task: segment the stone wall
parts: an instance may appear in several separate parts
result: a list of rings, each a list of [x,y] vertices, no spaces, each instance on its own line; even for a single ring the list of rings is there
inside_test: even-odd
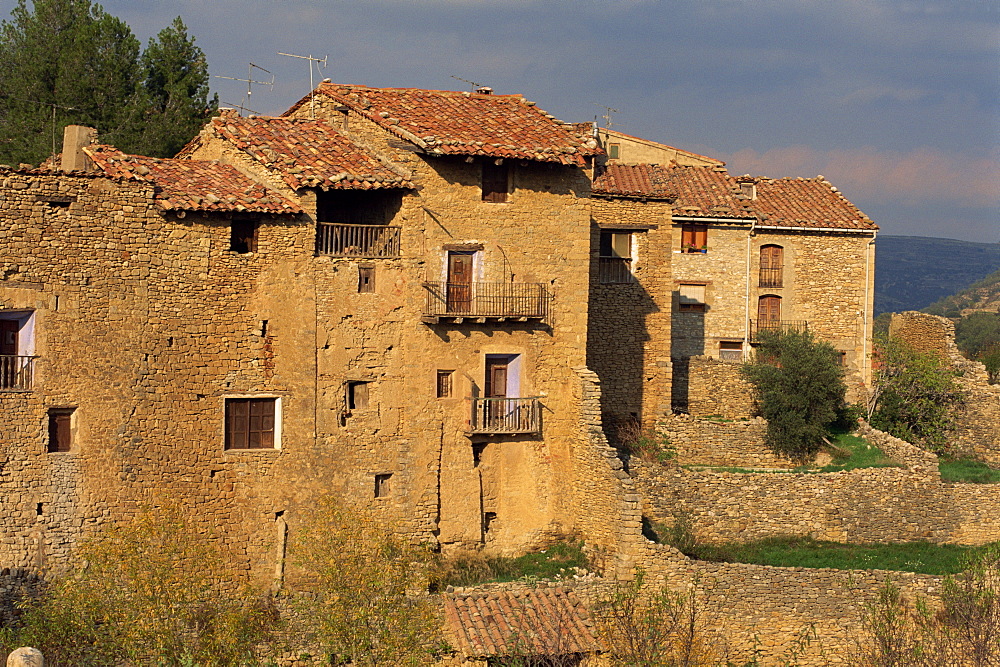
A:
[[[687,412],[694,416],[703,416],[716,415],[728,418],[745,418],[756,414],[752,386],[740,376],[741,363],[721,360],[706,356],[695,356],[687,360]]]
[[[765,419],[758,418],[738,421],[717,421],[680,414],[665,418],[657,424],[657,431],[666,437],[677,454],[676,463],[680,465],[763,468],[793,468],[801,463],[776,454],[763,443],[767,426]]]
[[[786,534],[808,535],[817,539],[855,543],[922,541],[980,544],[1000,539],[1000,496],[993,485],[950,484],[941,482],[934,455],[866,426],[862,434],[904,467],[863,469],[833,473],[733,473],[687,470],[682,468],[644,463],[633,464],[632,473],[643,496],[645,516],[668,525],[681,515],[690,516],[697,538],[707,542],[741,541]]]

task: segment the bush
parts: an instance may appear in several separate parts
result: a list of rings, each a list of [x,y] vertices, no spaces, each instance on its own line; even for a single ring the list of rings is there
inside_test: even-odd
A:
[[[818,341],[807,331],[761,331],[759,337],[759,343],[753,360],[742,367],[742,376],[753,385],[759,412],[768,421],[766,442],[774,451],[799,459],[810,459],[818,452],[838,416],[838,410],[843,406],[846,389],[843,378],[843,369],[839,366],[835,349],[827,343]]]

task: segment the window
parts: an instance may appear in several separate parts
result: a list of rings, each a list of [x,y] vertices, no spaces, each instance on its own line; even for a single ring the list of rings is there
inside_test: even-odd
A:
[[[270,449],[277,448],[276,428],[277,398],[226,398],[225,403],[225,449]]]
[[[359,266],[358,272],[358,293],[375,293],[375,267],[371,266]]]
[[[608,155],[609,159],[619,159],[620,155],[620,144],[616,143],[611,143],[608,147]]]
[[[498,164],[494,161],[486,160],[482,164],[482,177],[481,181],[482,195],[482,200],[486,202],[497,203],[503,203],[507,201],[508,191],[508,182],[509,170],[506,164]]]
[[[743,359],[743,345],[742,341],[719,341],[719,359],[725,361],[730,361],[741,362]]]
[[[349,411],[367,409],[369,405],[369,382],[365,381],[352,381],[347,383],[347,396],[346,394],[347,407]]]
[[[374,496],[376,498],[384,498],[390,496],[391,488],[390,482],[392,475],[391,473],[375,475]]]
[[[630,283],[635,281],[632,271],[632,232],[602,231],[600,235],[599,256],[599,283]]]
[[[453,387],[453,371],[447,370],[438,370],[437,373],[436,394],[437,398],[448,398],[452,397]]]
[[[257,248],[257,222],[249,220],[235,220],[231,223],[230,246],[230,250],[237,253],[243,254],[256,252]]]
[[[707,252],[707,225],[684,224],[681,230],[681,246],[682,252],[689,253],[703,253]]]
[[[34,319],[32,311],[21,311],[8,310],[0,312],[0,390],[30,391],[33,385]]]
[[[697,312],[704,313],[707,309],[705,294],[706,294],[706,284],[687,284],[685,285],[680,285],[678,291],[679,296],[678,303],[678,312]]]
[[[782,287],[782,273],[783,251],[782,246],[772,245],[764,245],[760,249],[759,287]]]
[[[48,436],[47,451],[51,453],[56,452],[70,452],[72,448],[73,432],[73,416],[76,408],[54,408],[48,410]]]
[[[772,295],[759,296],[758,309],[759,328],[763,329],[768,328],[776,328],[780,327],[781,315],[781,297]]]

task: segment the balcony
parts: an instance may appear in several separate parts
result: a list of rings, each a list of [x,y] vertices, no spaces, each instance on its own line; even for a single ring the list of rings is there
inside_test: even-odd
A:
[[[754,343],[759,342],[758,334],[763,331],[787,332],[792,331],[806,331],[808,328],[808,321],[760,320],[750,320],[750,341]]]
[[[783,271],[781,267],[776,268],[759,268],[759,281],[758,286],[762,288],[779,288],[783,286],[782,277]]]
[[[541,429],[541,405],[538,397],[528,398],[472,398],[472,415],[470,429],[472,434],[530,434],[539,433]]]
[[[634,283],[636,281],[631,269],[631,259],[622,257],[599,257],[598,274],[598,281],[602,284],[621,284]]]
[[[33,365],[35,357],[19,355],[0,355],[0,391],[31,391],[33,384]]]
[[[486,282],[460,283],[424,282],[427,298],[422,320],[426,323],[437,323],[445,320],[459,322],[467,320],[480,322],[493,321],[517,321],[544,320],[548,318],[551,296],[545,285],[540,283],[508,283]]]
[[[364,225],[317,222],[316,251],[318,255],[338,257],[378,258],[391,258],[400,257],[400,226]]]

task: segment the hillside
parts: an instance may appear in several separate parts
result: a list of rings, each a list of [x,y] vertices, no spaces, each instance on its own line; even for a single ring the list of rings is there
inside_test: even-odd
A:
[[[942,298],[923,310],[932,314],[949,317],[958,317],[977,311],[988,311],[995,312],[1000,311],[1000,269],[955,294]]]
[[[939,300],[959,292],[1000,269],[1000,243],[980,243],[938,238],[882,235],[878,237],[876,244],[876,265],[874,313],[881,313],[924,309]]]

